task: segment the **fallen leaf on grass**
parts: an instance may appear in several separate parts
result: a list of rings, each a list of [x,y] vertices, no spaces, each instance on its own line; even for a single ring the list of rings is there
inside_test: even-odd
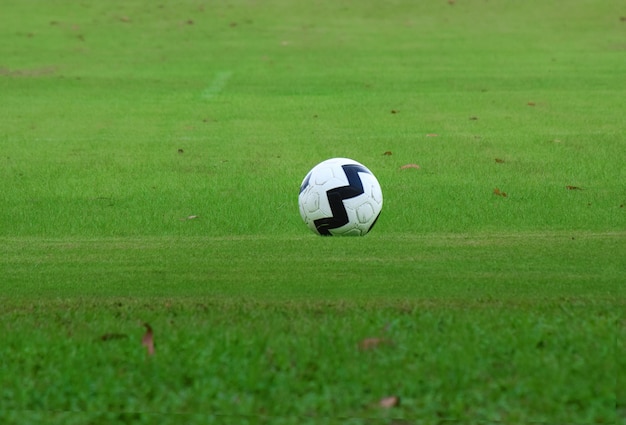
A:
[[[382,398],[379,402],[379,406],[383,408],[390,409],[388,408],[398,407],[400,404],[400,397],[396,396],[390,396]]]
[[[420,169],[421,167],[417,164],[408,164],[401,166],[400,169]]]
[[[391,156],[392,154],[392,152],[390,151],[386,151],[382,154],[386,156]]]
[[[498,163],[503,163],[506,161],[504,160],[499,158],[495,158],[495,162]]]
[[[400,111],[398,110],[392,109],[391,112],[392,114],[396,114]]]
[[[383,345],[390,345],[392,344],[391,340],[385,338],[372,337],[366,338],[359,342],[359,348],[364,351],[369,350],[375,349]]]
[[[507,197],[507,194],[499,189],[500,188],[495,188],[493,192],[495,196]]]
[[[142,340],[142,345],[146,348],[147,354],[148,356],[152,356],[155,352],[154,341],[153,331],[151,327],[148,323],[144,323],[144,325],[143,325],[146,329],[146,333],[143,335]]]
[[[528,102],[527,105],[530,106],[536,106],[536,103],[534,102]]]
[[[566,188],[569,190],[583,190],[583,188],[576,186],[567,185]]]
[[[433,133],[430,133],[426,134],[426,137],[438,137],[438,134]]]

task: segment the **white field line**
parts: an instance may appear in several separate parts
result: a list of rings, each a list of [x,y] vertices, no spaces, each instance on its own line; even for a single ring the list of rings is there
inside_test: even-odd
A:
[[[213,98],[221,93],[232,75],[232,71],[219,71],[215,76],[211,82],[202,92],[202,98],[207,99]]]

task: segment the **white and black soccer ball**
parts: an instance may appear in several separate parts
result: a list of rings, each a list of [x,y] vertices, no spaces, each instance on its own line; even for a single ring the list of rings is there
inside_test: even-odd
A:
[[[367,234],[372,228],[376,222],[382,209],[383,201],[382,191],[378,181],[371,171],[359,162],[345,158],[332,158],[318,164],[308,173],[301,184],[299,196],[299,208],[301,217],[310,229],[317,234],[326,236],[337,235],[352,235],[361,236]]]

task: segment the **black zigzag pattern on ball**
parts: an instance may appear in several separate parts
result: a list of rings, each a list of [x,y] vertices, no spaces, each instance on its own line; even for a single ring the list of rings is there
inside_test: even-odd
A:
[[[308,187],[310,179],[312,173],[310,172],[305,178],[305,179],[302,184],[300,188],[300,194]]]
[[[348,223],[349,219],[344,205],[343,200],[355,197],[364,193],[363,185],[358,173],[364,173],[371,174],[366,168],[360,165],[352,164],[342,165],[345,174],[348,180],[348,185],[331,189],[327,191],[327,196],[332,214],[332,216],[320,219],[314,221],[316,228],[320,235],[328,236],[332,235],[329,230],[338,228]]]

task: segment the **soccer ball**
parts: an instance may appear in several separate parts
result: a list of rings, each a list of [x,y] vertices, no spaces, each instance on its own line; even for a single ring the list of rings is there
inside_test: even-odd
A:
[[[326,236],[337,235],[352,235],[361,236],[367,234],[372,228],[376,222],[382,209],[383,199],[380,184],[370,170],[358,162],[347,158],[333,158],[322,162],[315,166],[306,176],[301,184],[299,196],[299,209],[301,217],[311,230],[317,234]]]

